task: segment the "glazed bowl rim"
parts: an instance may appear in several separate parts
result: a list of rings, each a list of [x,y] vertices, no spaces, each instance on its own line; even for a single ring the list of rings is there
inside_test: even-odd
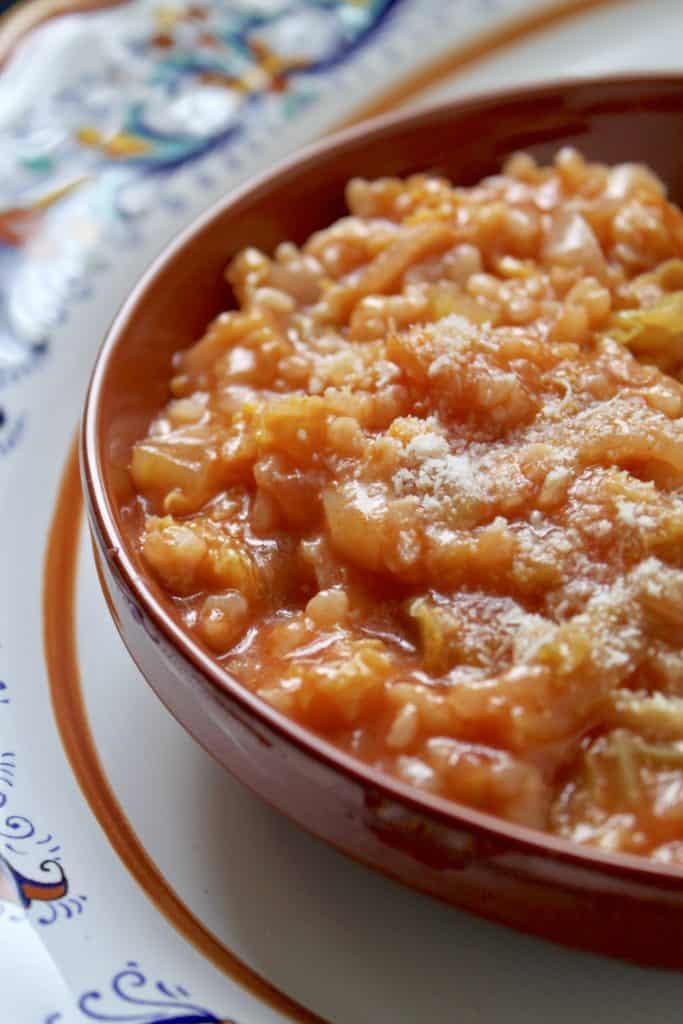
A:
[[[166,243],[121,305],[97,353],[86,394],[80,430],[81,475],[90,522],[125,588],[155,627],[218,694],[235,702],[242,710],[303,753],[363,788],[439,822],[443,826],[506,841],[507,849],[569,863],[576,869],[621,877],[661,887],[673,881],[683,882],[683,866],[660,863],[639,855],[608,852],[513,822],[443,797],[425,793],[343,751],[286,716],[238,682],[173,616],[152,593],[145,576],[137,570],[128,551],[129,542],[118,528],[102,467],[101,397],[110,362],[122,338],[159,274],[214,220],[277,189],[284,180],[338,148],[343,148],[363,140],[377,139],[396,130],[442,117],[449,112],[489,108],[502,102],[528,101],[562,93],[567,96],[593,89],[658,86],[681,90],[680,110],[683,116],[683,73],[654,72],[559,78],[540,83],[482,91],[462,99],[449,99],[382,115],[333,133],[305,147],[222,196]]]

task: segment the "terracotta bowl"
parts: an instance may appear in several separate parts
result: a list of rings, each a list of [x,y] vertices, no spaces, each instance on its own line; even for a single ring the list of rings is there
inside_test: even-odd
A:
[[[463,185],[497,170],[505,155],[523,147],[545,161],[566,142],[577,146],[589,157],[609,161],[644,161],[667,182],[674,200],[683,201],[683,78],[650,76],[562,83],[506,92],[379,120],[320,143],[220,201],[172,243],[146,274],[115,320],[98,357],[86,402],[82,438],[82,469],[90,521],[103,586],[121,636],[144,676],[174,715],[201,744],[235,776],[285,814],[342,851],[404,883],[499,922],[567,944],[651,964],[683,968],[683,870],[633,857],[603,854],[416,791],[350,757],[290,721],[233,680],[202,645],[179,625],[170,603],[142,564],[122,508],[132,496],[128,468],[131,446],[166,399],[171,355],[196,340],[209,320],[232,301],[222,273],[232,254],[250,243],[270,252],[283,239],[299,241],[343,214],[343,186],[351,176],[405,175],[418,170],[437,169]]]

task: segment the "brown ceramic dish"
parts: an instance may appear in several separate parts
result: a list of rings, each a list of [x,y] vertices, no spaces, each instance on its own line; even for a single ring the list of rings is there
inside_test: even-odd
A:
[[[593,160],[646,162],[667,184],[673,201],[683,201],[683,77],[646,77],[556,84],[495,95],[383,119],[323,142],[218,203],[173,243],[147,273],[117,317],[98,358],[86,403],[82,440],[83,479],[102,582],[121,635],[145,677],[175,716],[216,759],[271,804],[344,852],[402,882],[497,921],[574,946],[662,966],[683,968],[683,870],[633,857],[601,853],[417,792],[353,759],[299,727],[236,683],[176,620],[167,597],[145,569],[120,510],[132,495],[128,469],[131,447],[166,398],[171,354],[195,341],[212,317],[229,303],[223,271],[232,254],[250,244],[269,252],[282,240],[300,241],[343,214],[343,184],[357,173],[370,178],[435,168],[461,184],[470,184],[497,169],[507,154],[523,148],[545,162],[559,146],[570,142]]]

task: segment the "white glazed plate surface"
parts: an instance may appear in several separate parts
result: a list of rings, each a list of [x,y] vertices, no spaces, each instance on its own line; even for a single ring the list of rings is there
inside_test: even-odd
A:
[[[674,1021],[680,1014],[680,978],[567,951],[493,926],[410,892],[344,859],[264,806],[216,766],[161,707],[124,651],[104,603],[84,529],[71,446],[92,360],[112,315],[144,268],[173,234],[225,191],[394,90],[394,99],[417,101],[551,76],[652,68],[683,70],[681,0],[590,0],[560,3],[540,0],[248,0],[158,3],[134,0],[57,17],[27,34],[0,72],[0,504],[3,578],[0,605],[0,1017],[9,1024],[67,1024],[90,1021],[144,1024],[273,1024],[291,1020],[390,1024],[438,1020],[477,1023]],[[446,54],[441,79],[396,92],[395,87]],[[26,8],[10,15],[3,32],[11,34]],[[45,550],[50,552],[43,605]]]

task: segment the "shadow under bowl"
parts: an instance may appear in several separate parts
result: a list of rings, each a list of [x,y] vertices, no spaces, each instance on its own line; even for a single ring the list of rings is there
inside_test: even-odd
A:
[[[85,406],[82,435],[82,477],[102,583],[121,636],[144,676],[181,724],[236,777],[293,820],[356,859],[408,885],[496,921],[576,947],[661,966],[683,968],[683,870],[635,857],[607,854],[524,828],[414,789],[354,759],[289,720],[236,682],[177,620],[171,602],[143,565],[124,509],[133,496],[128,469],[132,444],[145,434],[149,421],[167,399],[172,354],[196,341],[215,314],[232,305],[223,270],[233,254],[249,244],[270,252],[284,239],[300,242],[344,213],[344,184],[353,176],[375,177],[435,169],[464,186],[498,170],[507,154],[522,149],[547,162],[561,145],[574,144],[590,159],[646,162],[667,184],[674,202],[683,199],[683,77],[634,76],[626,78],[572,81],[509,91],[378,120],[323,141],[218,202],[166,248],[119,312],[97,358]]]

